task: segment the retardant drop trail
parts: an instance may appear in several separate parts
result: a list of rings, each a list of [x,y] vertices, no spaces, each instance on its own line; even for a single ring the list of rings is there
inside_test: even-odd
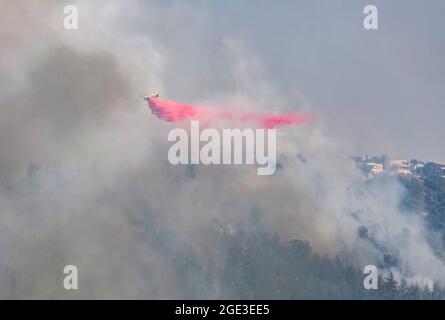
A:
[[[245,112],[229,109],[214,108],[202,106],[196,106],[188,104],[180,103],[170,100],[166,100],[155,97],[147,98],[150,109],[160,119],[170,122],[175,122],[183,120],[215,121],[222,120],[232,120],[244,122],[255,122],[264,128],[275,128],[279,126],[292,125],[300,125],[313,122],[313,116],[296,112],[281,114],[273,114],[249,112]]]

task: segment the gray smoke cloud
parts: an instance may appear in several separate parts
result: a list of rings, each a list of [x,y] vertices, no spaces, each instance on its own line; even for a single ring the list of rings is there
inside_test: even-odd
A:
[[[355,148],[352,139],[335,138],[322,120],[314,126],[282,129],[277,142],[280,165],[284,168],[271,177],[256,176],[256,166],[171,166],[167,160],[167,134],[174,125],[158,122],[137,96],[148,88],[160,90],[161,95],[187,101],[277,111],[288,111],[296,108],[318,112],[317,106],[311,104],[300,88],[284,88],[258,51],[242,35],[224,31],[225,22],[209,29],[215,17],[204,2],[199,6],[181,3],[125,4],[118,1],[72,1],[79,7],[79,31],[65,31],[63,25],[63,2],[55,1],[30,5],[25,1],[0,3],[0,105],[2,112],[0,125],[0,298],[186,298],[197,294],[186,291],[170,255],[180,256],[181,251],[194,253],[198,260],[193,262],[205,270],[210,259],[220,265],[226,263],[220,238],[234,233],[238,225],[247,225],[253,209],[257,210],[266,231],[278,234],[283,243],[295,238],[307,240],[318,253],[332,256],[347,251],[356,266],[378,263],[382,258],[382,251],[399,255],[401,272],[414,280],[443,279],[444,266],[428,245],[422,221],[416,216],[398,210],[403,189],[392,179],[377,181],[364,188],[363,176],[348,161]],[[63,287],[63,265],[74,264],[79,268],[79,291],[67,292]],[[360,238],[358,230],[365,225],[368,239]],[[218,234],[208,232],[217,220]],[[201,287],[217,285],[203,283]]]

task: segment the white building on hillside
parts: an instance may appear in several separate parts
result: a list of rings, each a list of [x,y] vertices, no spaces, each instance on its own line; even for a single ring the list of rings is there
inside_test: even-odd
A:
[[[411,165],[409,160],[399,159],[395,159],[390,161],[390,165],[391,169],[396,170],[398,174],[409,175],[413,174],[413,168]]]
[[[371,173],[375,174],[379,174],[383,172],[384,171],[383,164],[379,163],[371,162],[367,162],[366,165],[370,167],[370,169]]]

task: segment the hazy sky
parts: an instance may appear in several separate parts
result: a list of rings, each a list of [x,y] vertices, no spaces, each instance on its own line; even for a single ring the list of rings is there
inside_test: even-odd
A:
[[[445,34],[441,16],[445,10],[445,3],[441,1],[291,1],[271,5],[266,0],[260,5],[250,6],[246,0],[244,8],[237,8],[235,1],[227,11],[233,21],[224,23],[235,32],[234,26],[257,49],[277,80],[287,86],[297,86],[316,109],[327,113],[331,118],[333,127],[339,130],[343,129],[355,137],[358,152],[369,153],[382,153],[427,159],[445,160],[445,151],[442,147],[445,130],[443,123],[445,112],[444,98],[445,70]],[[362,11],[365,4],[375,4],[379,10],[379,31],[366,31],[362,26]]]
[[[184,10],[177,9],[179,2],[163,1],[159,6],[159,19],[166,19],[164,24],[148,20],[142,25],[135,26],[135,30],[156,30],[151,36],[168,48],[174,48],[180,52],[167,68],[172,68],[172,77],[168,79],[168,92],[177,97],[203,99],[209,87],[213,93],[230,89],[230,81],[224,78],[224,65],[218,52],[221,39],[225,37],[235,37],[247,45],[262,61],[264,67],[274,83],[279,85],[284,94],[298,91],[316,112],[327,114],[332,131],[352,139],[357,153],[374,154],[386,153],[393,156],[416,157],[426,160],[445,160],[445,150],[442,142],[445,132],[443,124],[445,92],[443,88],[445,81],[445,34],[442,19],[445,5],[443,1],[301,1],[223,1],[195,1],[184,4]],[[379,30],[366,31],[362,25],[364,15],[362,11],[366,4],[375,4],[379,11]],[[182,85],[193,75],[196,80],[197,90],[188,90],[189,86]],[[176,9],[163,14],[175,5]],[[177,13],[179,19],[170,19]]]
[[[390,155],[428,160],[445,161],[445,150],[441,141],[445,132],[443,124],[445,92],[443,88],[445,81],[445,34],[442,20],[445,7],[444,1],[386,1],[328,0],[268,1],[139,1],[131,2],[124,11],[118,6],[104,3],[94,6],[78,1],[80,26],[76,36],[87,42],[101,42],[113,33],[113,43],[118,47],[134,35],[152,44],[152,48],[158,55],[146,54],[146,63],[163,71],[156,75],[161,96],[191,102],[245,93],[250,90],[266,101],[270,92],[239,85],[232,64],[234,59],[226,53],[230,50],[235,57],[241,56],[250,64],[258,60],[258,70],[251,66],[243,77],[273,84],[285,103],[270,96],[271,108],[285,110],[301,107],[302,102],[310,106],[311,110],[323,115],[331,133],[350,140],[353,153]],[[54,7],[39,5],[27,7],[24,17],[30,16],[30,25],[22,28],[20,38],[35,33],[35,37],[47,37],[48,32],[35,32],[44,24],[36,13],[54,18],[51,32],[62,27],[60,17],[65,1]],[[363,8],[368,4],[376,5],[379,11],[379,30],[366,31],[363,27]],[[4,19],[5,39],[9,41],[8,28],[15,29],[15,19]],[[153,72],[140,66],[141,79]],[[26,47],[26,51],[38,52],[39,43]],[[141,80],[140,86],[142,92],[150,84]],[[15,54],[4,61],[8,66]],[[73,36],[67,32],[65,41]]]

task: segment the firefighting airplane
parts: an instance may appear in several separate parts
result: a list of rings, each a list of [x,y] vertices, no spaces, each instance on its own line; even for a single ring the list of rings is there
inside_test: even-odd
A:
[[[148,102],[150,98],[158,98],[159,96],[159,92],[152,92],[154,93],[150,93],[145,95],[140,95],[141,98],[143,98],[143,100]]]

